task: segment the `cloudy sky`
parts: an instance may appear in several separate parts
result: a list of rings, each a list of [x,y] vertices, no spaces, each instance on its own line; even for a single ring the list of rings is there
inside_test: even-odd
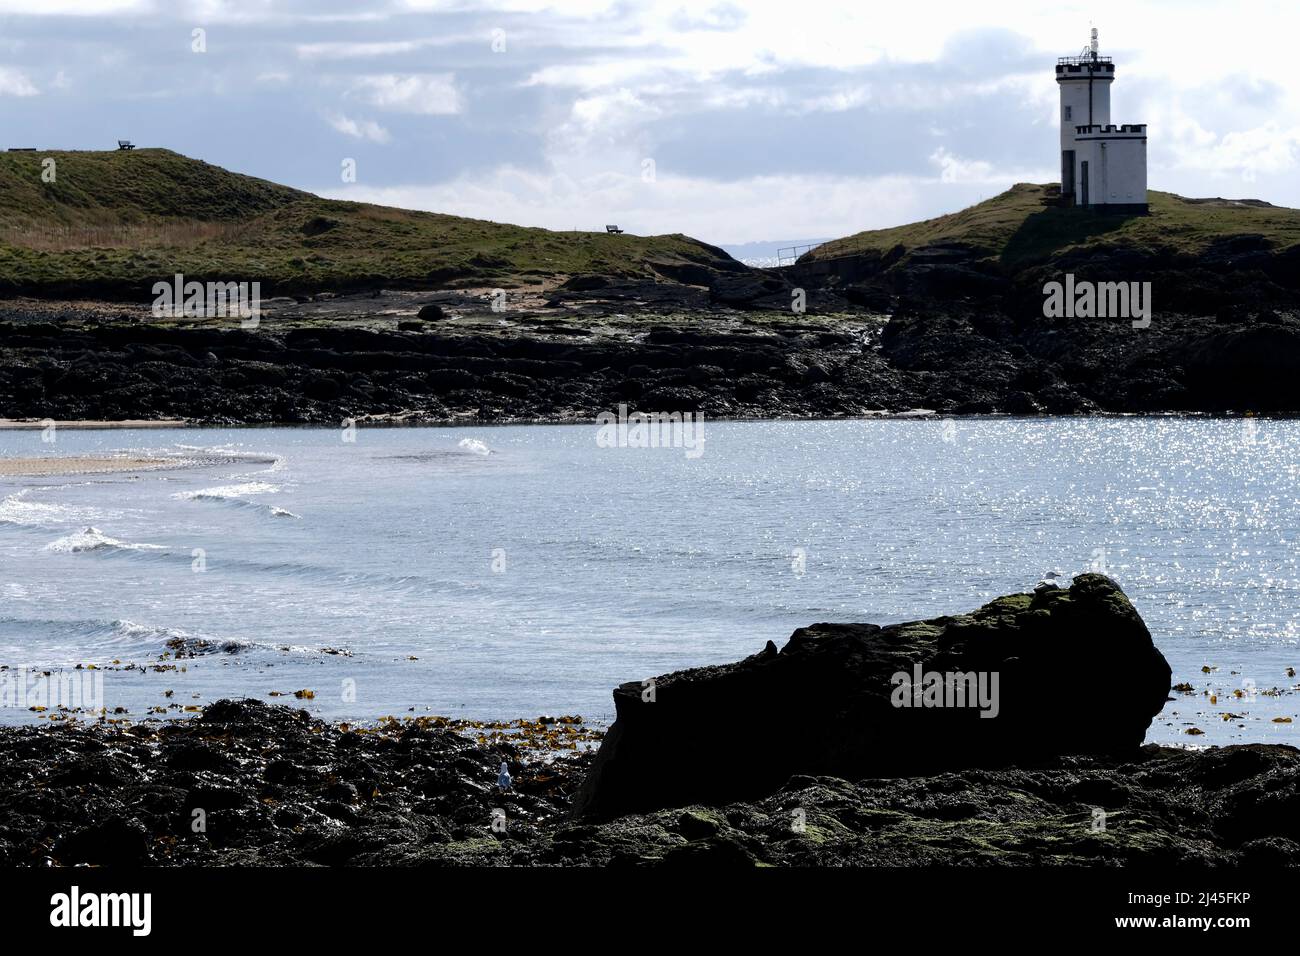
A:
[[[239,171],[334,196],[563,229],[619,224],[636,233],[684,232],[720,244],[830,237],[953,211],[1019,181],[1053,182],[1058,176],[1054,60],[1081,51],[1093,23],[1117,65],[1111,119],[1150,124],[1150,186],[1189,195],[1249,196],[1300,207],[1300,72],[1296,69],[1300,6],[1295,1],[1097,0],[1088,3],[769,0],[499,0],[0,0],[0,139],[4,144],[76,149],[110,147],[118,137],[169,148]],[[342,182],[344,160],[355,160],[356,183]]]

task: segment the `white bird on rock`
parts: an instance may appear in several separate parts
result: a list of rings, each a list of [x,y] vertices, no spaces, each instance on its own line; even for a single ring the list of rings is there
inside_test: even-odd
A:
[[[1035,588],[1036,591],[1061,588],[1060,581],[1064,576],[1055,571],[1048,571],[1042,578]]]

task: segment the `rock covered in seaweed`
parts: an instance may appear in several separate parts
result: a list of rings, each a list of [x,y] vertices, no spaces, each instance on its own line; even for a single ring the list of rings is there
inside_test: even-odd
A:
[[[1040,761],[1064,754],[1119,755],[1135,752],[1167,697],[1172,672],[1133,605],[1115,582],[1100,574],[1084,574],[1067,589],[1051,588],[999,598],[972,613],[884,627],[867,624],[820,624],[797,630],[780,652],[771,642],[759,653],[734,664],[693,669],[618,687],[614,692],[616,716],[575,803],[576,815],[599,819],[695,803],[716,804],[773,793],[795,775],[825,775],[850,779],[925,774],[960,768]],[[1082,672],[1104,681],[1087,713],[1061,720],[1053,699],[1063,683]]]

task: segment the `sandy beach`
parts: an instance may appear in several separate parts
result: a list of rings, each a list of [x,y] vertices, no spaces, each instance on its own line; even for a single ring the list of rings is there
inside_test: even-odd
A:
[[[135,456],[96,457],[92,456],[49,456],[0,459],[0,477],[16,477],[76,474],[99,474],[125,472],[163,467],[177,467],[178,459]]]

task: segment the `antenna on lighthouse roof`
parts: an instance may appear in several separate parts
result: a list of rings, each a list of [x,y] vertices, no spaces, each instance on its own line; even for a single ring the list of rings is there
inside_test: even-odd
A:
[[[1096,27],[1091,27],[1091,41],[1089,45],[1084,47],[1080,55],[1084,58],[1090,57],[1095,58],[1098,53],[1098,32]]]

